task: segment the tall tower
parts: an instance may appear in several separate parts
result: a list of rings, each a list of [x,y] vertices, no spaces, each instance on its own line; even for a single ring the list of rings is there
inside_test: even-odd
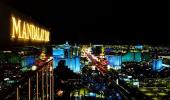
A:
[[[70,44],[69,46],[68,41],[66,41],[66,44],[65,42],[64,46],[65,58],[70,58]]]

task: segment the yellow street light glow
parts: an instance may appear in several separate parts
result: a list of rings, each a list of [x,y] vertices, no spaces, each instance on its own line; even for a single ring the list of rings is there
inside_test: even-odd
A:
[[[145,93],[145,95],[149,96],[153,96],[155,94],[151,93]]]
[[[161,92],[159,93],[158,94],[158,95],[163,96],[169,95],[167,93]]]
[[[30,23],[22,20],[13,16],[11,17],[12,27],[11,38],[14,39],[23,40],[30,41],[28,40],[34,41],[49,42],[50,32],[33,24]]]
[[[155,100],[160,100],[158,98],[154,97],[154,98],[151,99]]]

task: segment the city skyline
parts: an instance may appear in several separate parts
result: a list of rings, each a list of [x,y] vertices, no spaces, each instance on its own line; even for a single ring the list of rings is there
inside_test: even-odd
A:
[[[90,100],[94,99],[105,100],[159,100],[170,100],[170,55],[169,26],[164,23],[169,24],[169,18],[166,11],[161,9],[159,5],[152,5],[156,7],[149,9],[147,4],[145,5],[134,4],[130,5],[121,3],[120,5],[109,1],[96,2],[92,1],[78,1],[80,2],[70,1],[66,2],[62,1],[58,1],[54,2],[50,1],[34,0],[5,0],[0,3],[0,84],[0,99],[7,100],[40,100]],[[167,9],[165,5],[163,9]]]

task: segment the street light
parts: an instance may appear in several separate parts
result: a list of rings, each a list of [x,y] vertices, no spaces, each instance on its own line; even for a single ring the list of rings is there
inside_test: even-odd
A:
[[[37,68],[37,66],[33,65],[31,69],[33,70],[31,71],[35,71]]]

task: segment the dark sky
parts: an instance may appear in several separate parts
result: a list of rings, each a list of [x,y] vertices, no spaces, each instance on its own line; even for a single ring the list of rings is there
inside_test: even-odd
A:
[[[165,6],[160,4],[156,5],[151,4],[131,3],[132,4],[124,3],[116,3],[111,1],[105,0],[94,2],[93,0],[89,1],[84,1],[80,0],[80,2],[71,0],[70,1],[58,0],[54,0],[53,2],[49,0],[3,0],[6,4],[14,8],[24,14],[30,16],[44,26],[51,29],[52,39],[52,43],[63,43],[67,40],[68,41],[82,43],[90,43],[88,42],[97,43],[110,43],[119,42],[123,41],[123,43],[170,43],[168,34],[170,34],[170,25],[169,21],[170,17],[167,11],[165,11],[169,9],[169,6]]]

